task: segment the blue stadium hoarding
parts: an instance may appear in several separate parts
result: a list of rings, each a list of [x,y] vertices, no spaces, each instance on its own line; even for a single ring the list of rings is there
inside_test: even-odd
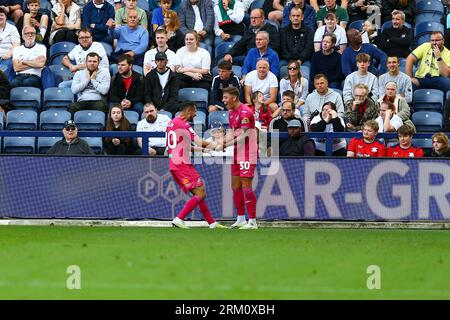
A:
[[[402,220],[406,221],[427,220],[450,220],[450,161],[429,159],[402,159],[285,158],[276,160],[261,159],[254,182],[254,186],[258,197],[257,218],[271,220],[284,219],[293,220]],[[0,217],[35,218],[111,219],[172,219],[181,208],[188,196],[182,193],[169,174],[167,158],[97,157],[50,157],[28,156],[1,156],[0,161]],[[207,201],[215,218],[231,220],[234,216],[229,165],[205,163],[196,166],[205,181],[207,189]],[[197,211],[191,218],[202,219]]]

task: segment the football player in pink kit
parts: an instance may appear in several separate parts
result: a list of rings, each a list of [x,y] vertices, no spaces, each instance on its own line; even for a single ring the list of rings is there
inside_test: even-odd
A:
[[[184,192],[191,192],[194,196],[188,200],[183,208],[179,213],[172,221],[173,225],[180,228],[189,228],[184,221],[185,217],[197,207],[198,207],[208,223],[210,228],[227,228],[216,222],[212,216],[205,201],[206,193],[204,185],[198,173],[191,162],[190,154],[192,141],[199,146],[206,147],[210,144],[199,137],[192,128],[189,122],[191,122],[195,116],[196,112],[196,105],[192,102],[184,102],[181,107],[180,114],[169,123],[166,132],[167,136],[166,140],[166,144],[168,148],[169,162],[169,169],[174,179]]]
[[[237,221],[230,228],[251,229],[257,229],[256,216],[256,196],[252,188],[252,184],[258,156],[257,131],[256,131],[254,114],[249,107],[239,101],[239,90],[234,87],[223,88],[223,102],[227,107],[229,111],[229,124],[231,131],[227,136],[225,143],[226,146],[234,144],[234,157],[231,169],[233,198],[234,204],[237,210]],[[247,224],[245,216],[245,210],[246,208],[250,219]]]

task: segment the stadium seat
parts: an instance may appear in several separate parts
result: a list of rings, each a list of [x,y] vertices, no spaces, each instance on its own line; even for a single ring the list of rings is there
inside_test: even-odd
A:
[[[138,121],[140,116],[139,115],[136,111],[130,110],[124,110],[124,115],[130,123],[133,131],[135,131],[137,126]]]
[[[209,112],[208,121],[208,126],[210,126],[213,122],[217,121],[223,124],[225,128],[228,128],[229,124],[229,112],[227,111],[215,111],[210,113]]]
[[[157,114],[162,114],[166,115],[171,119],[173,118],[172,113],[168,111],[162,110],[161,110],[157,112],[159,113]]]
[[[433,32],[436,31],[440,31],[443,35],[444,33],[444,27],[441,23],[431,22],[423,22],[415,25],[415,38],[417,42],[418,38],[424,35],[429,35]]]
[[[249,12],[252,12],[250,11],[256,8],[263,8],[264,2],[266,1],[262,0],[255,0],[251,3]]]
[[[61,137],[38,137],[37,149],[37,153],[40,154],[46,154],[51,147],[58,141],[61,140]]]
[[[339,89],[332,88],[332,90],[340,94],[343,99],[343,91]]]
[[[50,48],[48,63],[48,65],[61,65],[62,60],[64,56],[70,52],[75,46],[75,44],[71,42],[63,41],[62,42],[58,42],[53,44]]]
[[[310,67],[302,65],[301,66],[301,73],[304,78],[306,78],[309,82],[310,76]]]
[[[419,111],[413,113],[411,119],[415,126],[418,132],[436,132],[442,130],[442,114],[437,112]]]
[[[365,20],[355,20],[357,21],[353,21],[348,27],[348,29],[356,29],[360,31],[360,33],[363,29],[363,27]]]
[[[138,0],[137,2],[137,6],[147,12],[150,12],[150,7],[148,1],[144,0]]]
[[[441,23],[442,15],[443,14],[435,13],[422,13],[415,16],[415,24],[417,24],[425,22],[432,22]]]
[[[3,130],[4,124],[4,118],[2,114],[0,112],[0,130]]]
[[[40,110],[41,106],[41,90],[37,88],[33,87],[17,87],[10,90],[10,105],[14,108],[18,109],[19,108],[31,108],[36,111]]]
[[[217,65],[219,62],[235,44],[234,42],[221,42],[215,49],[215,64]]]
[[[38,116],[36,111],[32,110],[10,110],[6,116],[6,130],[37,130],[37,120]]]
[[[77,124],[79,130],[86,130],[103,131],[105,126],[105,116],[104,112],[95,110],[81,110],[74,113],[74,120]]]
[[[113,47],[109,44],[105,42],[100,42],[103,46],[108,57],[110,57],[113,51]]]
[[[418,89],[414,91],[413,98],[413,107],[414,111],[434,111],[442,113],[443,109],[444,99],[444,94],[441,90],[433,89]]]
[[[426,13],[435,13],[443,15],[445,14],[445,11],[444,6],[441,1],[437,0],[422,0],[416,2],[416,12],[417,14]]]
[[[179,94],[178,97],[179,101],[192,101],[196,103],[198,111],[199,110],[203,110],[206,114],[209,102],[209,95],[208,90],[201,88],[184,88],[179,90]]]
[[[241,78],[242,74],[241,73],[241,66],[233,65],[232,66],[232,70],[237,77]],[[215,66],[212,71],[212,76],[214,77],[218,75],[218,68],[219,67]]]
[[[73,79],[74,74],[66,67],[62,65],[50,65],[49,68],[53,74],[55,78],[56,86],[63,81],[68,81]]]
[[[54,87],[52,88],[48,88],[44,90],[43,108],[44,110],[52,108],[63,108],[68,109],[69,105],[74,102],[74,96],[70,88],[58,88]]]
[[[33,154],[35,151],[35,137],[22,137],[18,136],[20,137],[5,137],[4,139],[4,143],[3,152],[6,153],[16,153]]]
[[[381,32],[382,32],[386,29],[392,28],[392,21],[390,20],[391,21],[387,21],[384,23],[383,24],[381,28]],[[404,26],[410,28],[412,27],[410,23],[406,22],[404,22]]]
[[[71,113],[65,110],[51,109],[53,110],[47,110],[40,112],[39,128],[42,130],[62,130],[64,127],[64,122],[71,119]]]
[[[428,43],[430,40],[431,35],[429,34],[424,34],[415,39],[415,47],[417,47],[425,43]]]
[[[432,147],[432,140],[431,138],[421,139],[415,138],[417,139],[413,139],[412,145],[416,147],[421,147],[424,151],[424,153],[428,151],[431,151]]]
[[[97,154],[102,154],[103,152],[103,142],[101,137],[83,137],[83,138],[89,145],[96,155]]]
[[[200,47],[208,51],[210,55],[211,59],[211,63],[213,60],[212,61],[213,57],[212,47],[208,45],[203,42],[200,42]]]

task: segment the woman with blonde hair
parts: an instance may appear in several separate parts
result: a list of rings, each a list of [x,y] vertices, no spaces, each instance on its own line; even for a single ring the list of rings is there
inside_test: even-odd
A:
[[[287,65],[288,72],[285,78],[281,79],[280,84],[280,96],[283,96],[283,93],[287,90],[292,90],[295,94],[295,104],[298,109],[305,103],[308,92],[309,83],[307,79],[303,77],[301,73],[300,64],[298,60],[291,60]]]

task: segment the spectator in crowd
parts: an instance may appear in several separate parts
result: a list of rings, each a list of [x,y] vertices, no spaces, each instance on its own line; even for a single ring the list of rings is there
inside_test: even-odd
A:
[[[411,49],[414,45],[414,30],[405,26],[404,24],[405,20],[405,15],[402,11],[396,10],[392,12],[392,28],[388,28],[384,29],[379,38],[378,45],[379,49],[385,52],[389,56],[397,56],[399,60],[399,64],[402,66],[405,66],[407,56],[411,53]]]
[[[63,132],[64,137],[58,141],[48,150],[47,154],[52,155],[93,155],[94,153],[87,142],[83,139],[78,136],[78,128],[76,123],[72,120],[65,121]]]
[[[278,109],[277,101],[278,87],[278,81],[276,77],[273,73],[269,71],[270,67],[268,62],[265,60],[259,60],[256,66],[256,70],[252,71],[247,74],[244,85],[244,99],[246,104],[251,104],[251,96],[254,91],[259,91],[263,92],[264,96],[264,104],[271,109],[272,114]]]
[[[250,109],[254,112],[255,118],[256,121],[260,123],[260,129],[263,130],[267,130],[269,127],[272,120],[272,116],[270,108],[267,107],[264,103],[264,94],[260,91],[255,91],[251,96],[251,100],[252,104],[248,106],[250,107]]]
[[[309,0],[309,4],[313,7],[316,12],[316,14],[319,10],[321,8],[325,7],[325,1],[323,0]],[[348,0],[336,0],[336,4],[347,10],[348,6]]]
[[[197,32],[200,42],[204,42],[208,46],[212,47],[214,34],[214,12],[211,0],[183,0],[180,5],[177,11],[180,22],[180,30],[186,35],[187,31],[194,30]]]
[[[431,34],[430,42],[424,43],[415,49],[412,53],[408,55],[406,63],[406,73],[411,79],[413,85],[413,89],[419,88],[434,89],[438,89],[447,92],[450,88],[450,78],[448,78],[450,74],[450,52],[444,45],[443,33],[436,31]],[[413,76],[413,66],[416,62],[420,62],[418,68]]]
[[[368,94],[369,90],[367,86],[363,84],[357,84],[353,90],[353,99],[349,100],[345,105],[345,117],[347,121],[346,128],[347,126],[347,131],[360,131],[363,127],[364,123],[369,120],[374,120],[378,117],[379,111],[379,107],[378,103],[371,99]],[[378,127],[376,131],[378,133]]]
[[[353,89],[356,84],[364,84],[368,87],[369,91],[369,95],[375,102],[379,96],[379,88],[378,81],[377,77],[368,71],[370,64],[370,55],[363,53],[361,53],[356,56],[356,62],[358,70],[354,72],[347,76],[344,83],[343,92],[343,99],[345,104],[352,99]]]
[[[127,17],[128,21],[126,26],[119,26],[114,29],[114,38],[117,39],[117,45],[114,52],[112,53],[111,58],[114,62],[118,62],[118,59],[121,55],[126,54],[133,57],[135,65],[143,66],[144,57],[149,41],[149,36],[148,31],[138,24],[139,23],[138,14],[134,8],[127,11]]]
[[[347,157],[386,157],[386,148],[384,144],[376,140],[376,136],[379,128],[378,123],[374,120],[369,120],[364,123],[362,133],[362,138],[352,138],[348,146],[347,151]]]
[[[321,50],[321,45],[323,38],[324,34],[330,33],[334,34],[336,37],[335,49],[341,54],[343,53],[347,46],[347,36],[343,27],[337,25],[336,15],[331,12],[326,15],[325,21],[325,25],[319,27],[316,31],[314,35],[314,51],[317,52]]]
[[[234,146],[227,146],[224,151],[223,147],[225,140],[226,132],[224,127],[222,123],[218,121],[214,121],[210,127],[210,132],[211,136],[204,140],[210,143],[209,147],[210,146],[214,146],[216,147],[211,149],[207,148],[200,148],[203,152],[203,156],[220,157],[232,157],[234,153]],[[194,147],[194,150],[199,151],[195,148],[199,147]]]
[[[152,12],[160,6],[159,0],[150,0],[148,1],[149,5],[149,8],[151,12]],[[181,3],[181,0],[173,0],[171,6],[171,10],[177,10],[177,9]]]
[[[326,102],[322,107],[322,111],[311,120],[310,130],[313,132],[345,132],[345,126],[344,119],[338,115],[335,104],[331,102]],[[343,138],[333,138],[332,156],[346,156],[346,140]],[[316,156],[326,156],[326,138],[314,138],[316,149]]]
[[[77,44],[77,37],[76,32],[80,29],[81,25],[81,9],[76,3],[71,0],[62,0],[55,3],[51,11],[51,16],[52,20],[51,31],[49,40],[50,44],[51,44],[63,41],[68,41]]]
[[[215,39],[214,43],[216,48],[220,43],[227,41],[232,41],[233,43],[239,41],[244,33],[245,29],[245,25],[243,21],[245,11],[244,10],[244,5],[241,1],[231,0],[216,0],[217,4],[214,5],[214,15],[215,13],[214,26]]]
[[[397,86],[396,82],[391,81],[385,84],[384,94],[379,98],[378,102],[381,104],[381,102],[389,102],[393,104],[394,108],[394,113],[400,117],[404,124],[408,124],[414,128],[416,128],[410,119],[411,112],[408,104],[404,98],[397,94]]]
[[[246,56],[241,70],[242,76],[241,82],[244,83],[246,75],[250,72],[256,69],[256,63],[261,59],[267,60],[270,66],[270,70],[274,75],[278,77],[279,71],[279,58],[277,53],[272,49],[268,47],[269,39],[269,34],[265,31],[257,31],[255,39],[256,47],[249,50]]]
[[[399,61],[398,57],[394,56],[389,56],[387,59],[387,63],[388,73],[382,74],[379,78],[379,93],[383,92],[388,82],[395,82],[397,86],[397,93],[406,100],[407,103],[412,103],[412,85],[411,78],[404,73],[399,70]]]
[[[371,61],[369,69],[369,72],[377,76],[379,73],[381,74],[386,72],[386,61],[387,57],[385,53],[378,49],[372,44],[362,43],[361,33],[356,29],[351,29],[347,31],[347,36],[350,46],[346,48],[342,54],[341,62],[342,64],[342,69],[344,76],[348,76],[351,73],[357,70],[356,61],[356,56],[361,53],[367,53],[371,57]],[[380,69],[378,73],[378,66],[380,66]]]
[[[326,24],[326,19],[328,14],[330,13],[334,13],[336,18],[339,22],[340,26],[345,29],[349,20],[349,16],[348,15],[347,10],[336,4],[336,0],[325,0],[325,7],[322,8],[317,11],[316,16],[316,20],[318,27],[320,27],[324,25],[324,21]]]
[[[281,23],[282,19],[282,15],[286,0],[264,0],[262,8],[267,19],[278,25]]]
[[[450,156],[450,148],[448,136],[443,132],[436,132],[432,137],[432,149],[427,155],[427,156],[432,157],[445,157],[449,158]]]
[[[391,19],[391,13],[396,10],[401,11],[405,13],[405,21],[412,25],[414,24],[415,17],[416,13],[416,0],[382,0],[381,12],[382,18],[382,22],[385,23]]]
[[[295,95],[294,103],[295,102],[297,108],[300,108],[305,103],[308,93],[308,80],[302,76],[300,68],[300,63],[296,60],[290,60],[287,66],[288,71],[287,76],[280,81],[280,95],[283,96],[283,93],[287,90],[292,90]]]
[[[218,75],[214,77],[212,82],[212,86],[209,97],[210,97],[210,104],[208,108],[209,112],[224,110],[225,106],[222,101],[223,95],[223,89],[232,86],[237,88],[241,91],[240,81],[238,77],[234,73],[232,69],[232,64],[228,61],[221,61],[218,65]]]
[[[143,108],[144,92],[144,83],[141,75],[132,69],[133,65],[133,58],[127,54],[121,55],[118,60],[118,73],[113,76],[109,92],[109,100],[111,103],[118,104],[125,110],[131,110],[135,111],[139,114],[142,114]]]
[[[370,20],[365,20],[363,24],[363,28],[361,32],[362,42],[372,44],[378,47],[379,38],[378,35],[377,26]]]
[[[331,102],[335,104],[337,112],[339,117],[344,117],[344,106],[341,95],[332,89],[330,89],[328,85],[328,81],[327,77],[323,74],[316,74],[314,78],[314,84],[315,90],[307,96],[304,106],[304,112],[302,116],[309,124],[312,114],[321,112],[321,107],[327,102]]]
[[[15,78],[11,81],[10,88],[21,87],[31,87],[42,88],[41,74],[46,62],[46,55],[47,51],[45,46],[36,42],[36,32],[34,27],[30,26],[25,26],[22,31],[23,38],[25,39],[24,44],[13,49],[13,68],[16,74]]]
[[[159,27],[164,25],[164,13],[168,12],[171,9],[172,5],[172,0],[158,0],[159,6],[152,11],[152,18],[151,23],[153,31],[156,31]]]
[[[387,157],[400,158],[420,158],[424,157],[424,153],[422,148],[412,146],[412,142],[414,131],[411,127],[407,125],[402,125],[404,126],[399,127],[397,131],[398,135],[398,145],[388,147],[387,152]]]
[[[147,104],[152,104],[159,110],[164,110],[170,112],[174,115],[179,111],[178,96],[179,85],[176,73],[167,66],[168,63],[166,54],[163,52],[158,52],[155,56],[156,67],[145,76],[145,100]]]
[[[9,106],[8,106],[10,95],[10,85],[8,79],[6,75],[3,71],[0,70],[0,115],[3,119],[3,123],[7,122],[6,121],[6,114],[9,110]]]
[[[332,33],[326,33],[323,37],[322,41],[321,50],[313,53],[311,60],[310,79],[314,79],[317,74],[323,74],[328,78],[330,88],[340,89],[343,78],[341,64],[341,55],[335,48],[336,40],[336,36]],[[314,82],[310,80],[309,85],[309,91],[314,91]]]
[[[109,90],[111,79],[109,70],[105,68],[99,68],[100,60],[100,56],[94,52],[90,52],[86,58],[86,69],[80,70],[75,73],[71,87],[72,93],[77,96],[77,102],[73,103],[69,106],[69,111],[73,114],[79,110],[92,109],[106,112],[106,96]]]
[[[20,45],[20,36],[16,27],[9,23],[7,23],[7,10],[0,6],[0,65],[4,65],[8,67],[12,66],[12,62],[13,48],[14,48]]]
[[[83,27],[89,27],[92,31],[94,41],[103,42],[110,44],[112,44],[113,40],[113,36],[108,30],[115,28],[115,23],[114,19],[115,15],[114,7],[110,4],[104,0],[92,0],[83,7],[82,18]]]
[[[40,0],[27,0],[27,7],[29,12],[24,14],[24,15],[20,20],[17,25],[19,31],[20,33],[25,25],[30,25],[34,27],[37,33],[36,38],[36,42],[43,42],[47,43],[48,39],[49,14],[47,10],[41,10],[40,4]]]
[[[175,52],[169,49],[168,44],[167,45],[168,40],[167,31],[163,29],[159,29],[155,31],[156,47],[146,52],[144,56],[144,76],[148,74],[152,69],[156,68],[156,64],[155,57],[158,52],[162,52],[166,54],[167,58],[167,66],[173,71],[175,70],[174,63],[176,58],[175,56]]]
[[[180,29],[180,24],[177,13],[174,11],[170,10],[163,13],[164,17],[164,24],[163,29],[166,30],[168,38],[167,44],[170,50],[175,52],[179,49],[184,46],[184,36]]]
[[[145,29],[148,29],[148,23],[147,14],[144,10],[137,6],[137,0],[124,0],[123,2],[125,3],[125,7],[122,7],[115,12],[115,25],[116,27],[120,26],[124,26],[128,25],[128,14],[130,10],[136,10],[138,22],[141,27]]]
[[[269,23],[265,23],[265,18],[263,10],[260,8],[256,8],[251,11],[250,18],[250,27],[246,29],[242,38],[237,42],[233,46],[224,57],[224,60],[227,60],[231,62],[235,65],[242,65],[244,60],[245,56],[251,48],[254,48],[256,44],[255,40],[257,31],[267,31],[269,34],[270,43],[269,41],[269,47],[275,51],[278,51],[280,44],[280,38],[279,34],[277,30],[274,26]]]
[[[126,137],[104,137],[104,150],[107,155],[133,155],[133,149],[132,138]],[[105,131],[133,131],[130,123],[124,114],[123,108],[119,105],[114,105],[109,111],[106,122],[106,126]]]
[[[313,39],[314,30],[303,24],[303,11],[298,7],[292,7],[290,15],[290,22],[281,32],[280,42],[281,47],[280,52],[280,58],[286,61],[280,62],[280,67],[284,66],[289,60],[298,60],[302,64],[310,60],[314,50]]]
[[[158,114],[158,111],[154,105],[150,103],[144,104],[143,119],[138,122],[136,132],[166,132],[167,127],[171,119],[167,115],[163,114]],[[166,148],[166,137],[148,137],[148,155],[152,156],[159,155],[164,155]],[[138,136],[137,140],[137,144],[140,150],[142,150],[142,138]],[[141,151],[138,152],[141,154]]]
[[[381,4],[380,0],[349,0],[347,9],[349,18],[349,23],[359,20],[365,20],[373,14],[380,14],[380,8]]]
[[[62,64],[65,66],[73,73],[79,70],[82,70],[86,68],[86,59],[87,55],[91,52],[97,53],[100,57],[100,63],[99,67],[109,69],[109,61],[105,50],[102,44],[98,42],[94,42],[91,31],[87,28],[82,28],[78,34],[78,40],[79,44],[74,47],[68,54],[63,57]],[[72,64],[71,61],[75,61],[75,64]]]
[[[290,18],[292,8],[296,7],[301,9],[303,14],[303,18],[302,23],[305,26],[315,30],[317,26],[316,21],[316,13],[314,9],[309,4],[305,4],[305,0],[293,0],[291,3],[284,7],[283,12],[283,18],[281,27],[284,28],[288,26],[291,23]]]
[[[315,145],[314,141],[303,134],[302,129],[302,125],[300,121],[296,119],[288,121],[287,127],[288,135],[288,139],[281,143],[279,152],[280,156],[297,156],[295,157],[304,156],[315,156]]]
[[[395,107],[392,103],[384,101],[380,103],[380,115],[374,120],[378,122],[379,128],[378,132],[386,132],[384,133],[396,132],[402,125],[403,127],[403,122],[399,116],[395,112]],[[385,143],[388,147],[392,146],[396,144],[396,140],[388,139],[384,139]]]
[[[179,81],[179,88],[195,87],[199,88],[203,88],[207,90],[211,90],[212,77],[210,73],[211,61],[211,57],[208,51],[200,47],[200,38],[196,31],[192,30],[185,34],[185,46],[176,51],[175,68]]]
[[[16,0],[2,0],[0,3],[0,7],[4,10],[6,15],[9,20],[13,20],[16,25],[19,21],[22,16],[23,17],[24,14],[22,10],[22,1]]]

